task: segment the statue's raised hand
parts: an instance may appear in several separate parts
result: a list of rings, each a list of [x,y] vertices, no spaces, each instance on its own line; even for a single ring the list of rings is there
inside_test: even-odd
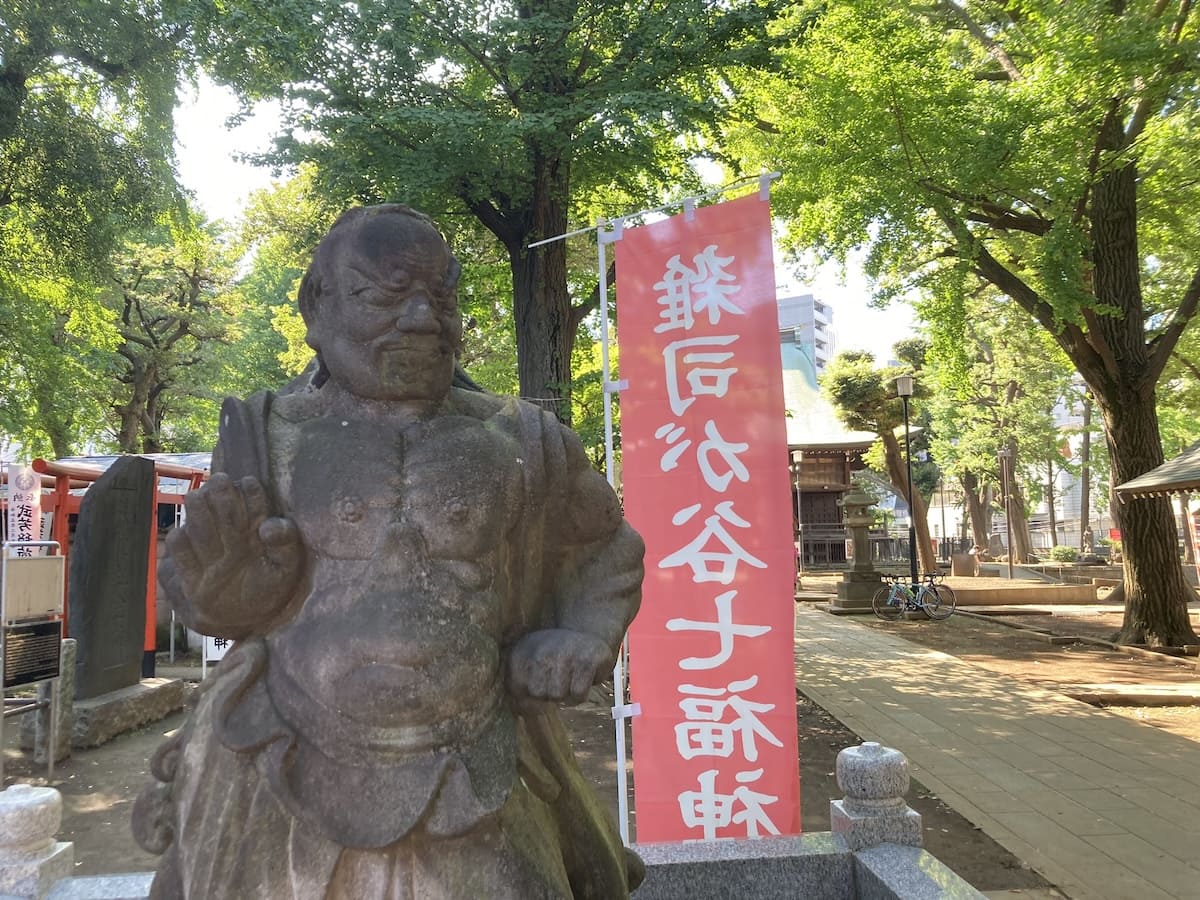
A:
[[[515,644],[509,657],[508,678],[510,691],[515,697],[578,704],[585,700],[592,685],[603,680],[612,669],[615,655],[605,642],[592,635],[568,629],[549,629],[529,633]]]
[[[293,598],[303,570],[304,548],[298,529],[290,519],[270,516],[267,498],[261,482],[249,476],[236,481],[219,472],[185,499],[186,521],[167,536],[166,553],[158,568],[159,590],[168,597],[180,618],[189,626],[205,634],[236,639],[244,638],[276,620]]]

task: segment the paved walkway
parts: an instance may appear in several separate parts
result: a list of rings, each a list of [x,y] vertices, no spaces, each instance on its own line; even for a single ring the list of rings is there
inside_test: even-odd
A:
[[[796,670],[799,689],[866,740],[876,740],[906,753],[913,776],[945,802],[1075,900],[1171,900],[1200,897],[1200,744],[1089,706],[887,634],[801,605],[796,613]]]

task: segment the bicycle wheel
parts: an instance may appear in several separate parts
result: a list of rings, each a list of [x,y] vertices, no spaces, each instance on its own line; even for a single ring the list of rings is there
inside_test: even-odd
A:
[[[943,584],[938,584],[927,587],[922,593],[923,607],[925,613],[930,619],[941,620],[948,618],[954,611],[956,604],[956,598],[951,588]]]
[[[894,585],[884,585],[877,591],[872,600],[872,608],[877,617],[886,621],[897,621],[903,613],[905,604],[902,594]]]

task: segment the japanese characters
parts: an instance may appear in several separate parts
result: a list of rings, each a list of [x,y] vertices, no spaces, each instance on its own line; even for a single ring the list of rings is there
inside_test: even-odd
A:
[[[633,722],[639,840],[712,839],[771,835],[798,831],[791,634],[793,566],[781,384],[766,204],[752,197],[637,229],[627,229],[617,246],[619,327],[622,375],[630,384],[621,396],[626,512],[648,540],[644,609],[631,632],[631,695],[643,711]]]

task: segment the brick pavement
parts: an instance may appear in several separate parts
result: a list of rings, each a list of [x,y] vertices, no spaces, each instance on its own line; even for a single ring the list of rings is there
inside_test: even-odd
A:
[[[798,688],[863,738],[900,749],[908,756],[913,778],[1075,900],[1167,900],[1200,896],[1200,744],[985,669],[865,626],[800,605],[796,614],[796,671]]]

